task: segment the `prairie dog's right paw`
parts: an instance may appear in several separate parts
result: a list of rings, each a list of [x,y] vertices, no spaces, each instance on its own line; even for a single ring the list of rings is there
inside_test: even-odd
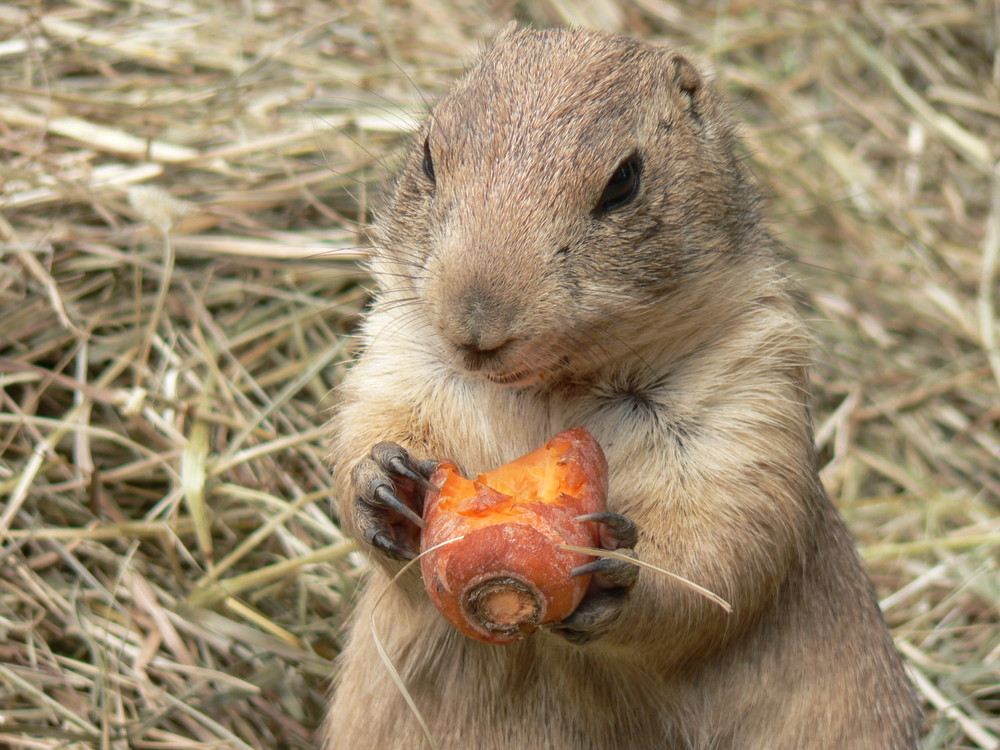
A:
[[[358,532],[365,541],[388,556],[400,560],[410,560],[418,554],[420,530],[425,526],[422,517],[424,491],[433,488],[427,477],[438,466],[436,461],[415,461],[405,448],[393,442],[383,442],[375,445],[368,456],[360,461],[350,473],[355,493],[354,512]]]

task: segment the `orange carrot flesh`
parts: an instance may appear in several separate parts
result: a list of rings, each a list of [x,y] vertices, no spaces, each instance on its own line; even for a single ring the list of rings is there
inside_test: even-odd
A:
[[[541,626],[562,621],[577,607],[586,590],[590,576],[571,577],[569,571],[593,558],[561,549],[560,545],[594,546],[600,542],[597,523],[576,521],[578,515],[603,511],[607,486],[607,464],[599,445],[583,427],[561,432],[539,449],[472,480],[462,477],[453,463],[442,463],[429,479],[438,489],[427,493],[424,511],[426,526],[421,537],[422,552],[455,537],[463,540],[426,553],[420,563],[428,596],[450,623],[466,635],[488,643],[507,643],[527,636]]]

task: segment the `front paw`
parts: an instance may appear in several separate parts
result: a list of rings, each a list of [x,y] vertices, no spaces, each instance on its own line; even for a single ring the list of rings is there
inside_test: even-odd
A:
[[[422,517],[425,490],[434,488],[427,478],[437,465],[437,461],[416,461],[403,447],[391,442],[382,442],[374,446],[368,456],[360,461],[350,473],[355,492],[354,513],[356,526],[362,539],[391,558],[402,560],[414,559],[419,548],[420,532],[424,525]]]
[[[638,566],[617,558],[603,557],[572,570],[572,576],[589,574],[593,576],[585,597],[571,615],[554,627],[553,631],[580,646],[603,636],[618,618],[630,592],[638,577]],[[629,557],[636,557],[633,548],[637,542],[638,534],[635,524],[625,516],[611,513],[596,513],[578,517],[579,521],[595,521],[601,523],[601,546],[607,550],[612,550]]]

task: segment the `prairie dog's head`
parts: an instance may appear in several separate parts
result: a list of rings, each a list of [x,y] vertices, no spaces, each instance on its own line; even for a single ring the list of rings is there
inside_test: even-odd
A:
[[[740,251],[760,229],[756,216],[756,197],[734,155],[731,122],[705,79],[686,58],[669,49],[602,32],[569,29],[539,30],[506,27],[480,61],[437,105],[415,139],[385,212],[374,231],[378,252],[373,268],[386,300],[417,316],[440,357],[460,370],[505,385],[527,385],[582,373],[635,349],[636,341],[691,322],[713,297],[728,297],[749,255]]]

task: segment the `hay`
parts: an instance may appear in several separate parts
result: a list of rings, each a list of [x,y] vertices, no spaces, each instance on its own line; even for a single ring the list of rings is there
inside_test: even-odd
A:
[[[335,524],[322,438],[323,409],[350,353],[350,331],[367,296],[354,262],[365,252],[358,230],[412,120],[508,17],[507,3],[203,3],[95,1],[3,5],[0,14],[0,744],[26,748],[310,747],[362,564]],[[1000,747],[1000,575],[1000,356],[996,310],[1000,243],[1000,60],[997,56],[998,7],[990,1],[803,3],[550,0],[516,5],[523,21],[597,25],[685,45],[712,64],[745,119],[748,154],[771,196],[769,209],[817,336],[818,437],[825,477],[857,535],[928,714],[928,749]]]

